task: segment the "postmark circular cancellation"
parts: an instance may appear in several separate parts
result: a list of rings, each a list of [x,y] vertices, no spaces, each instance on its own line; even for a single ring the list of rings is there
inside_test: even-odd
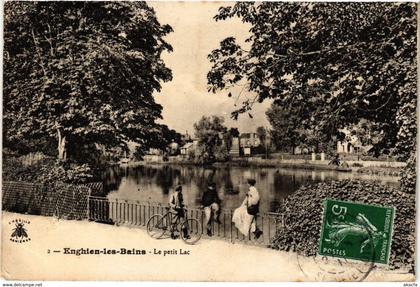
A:
[[[325,256],[320,256],[320,255],[308,257],[297,254],[297,260],[299,268],[302,273],[308,281],[320,281],[324,282],[326,281],[347,282],[364,281],[375,267],[374,262],[357,262],[357,261],[340,258],[336,258]]]

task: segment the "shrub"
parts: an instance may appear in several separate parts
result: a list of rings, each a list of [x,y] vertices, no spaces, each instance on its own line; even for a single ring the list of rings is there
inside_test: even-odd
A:
[[[52,183],[57,181],[76,184],[88,182],[93,179],[93,170],[86,164],[82,165],[68,162],[62,163],[53,158],[46,158],[33,165],[24,165],[20,159],[15,157],[7,157],[3,159],[3,180],[12,181],[21,181],[45,183]]]
[[[416,154],[412,153],[409,159],[408,159],[406,167],[402,169],[400,174],[401,178],[400,181],[402,190],[408,193],[415,194],[416,190]]]
[[[290,250],[310,256],[317,254],[321,225],[321,220],[323,205],[323,201],[327,198],[359,202],[387,206],[391,206],[395,207],[396,211],[391,249],[390,261],[390,265],[395,268],[404,267],[410,267],[411,272],[414,272],[415,224],[415,195],[403,192],[396,188],[365,181],[333,181],[326,183],[321,183],[302,186],[299,190],[287,197],[282,211],[285,211],[285,227],[279,229],[272,243],[272,248],[289,251]]]

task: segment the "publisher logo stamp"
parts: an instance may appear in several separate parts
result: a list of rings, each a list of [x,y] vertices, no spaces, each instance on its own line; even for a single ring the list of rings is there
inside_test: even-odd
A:
[[[319,254],[324,256],[337,257],[346,259],[378,263],[381,264],[388,264],[391,244],[395,210],[391,207],[369,205],[352,202],[339,201],[327,199],[324,203],[324,210],[319,248]]]
[[[12,226],[12,229],[10,237],[10,241],[18,243],[22,243],[27,242],[31,240],[28,234],[28,230],[27,228],[30,223],[30,221],[18,218],[13,220],[9,222],[9,225]]]

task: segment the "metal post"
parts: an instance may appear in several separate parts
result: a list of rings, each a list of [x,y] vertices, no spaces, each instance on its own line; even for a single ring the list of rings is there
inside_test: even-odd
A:
[[[106,201],[104,200],[102,201],[101,201],[103,212],[102,217],[102,221],[105,221],[106,219]]]
[[[223,237],[226,238],[226,228],[225,217],[225,213],[223,213]]]
[[[121,223],[122,221],[122,204],[123,203],[119,202],[118,209],[119,214],[118,218],[118,222]]]
[[[131,224],[134,225],[135,223],[134,219],[135,221],[134,210],[134,203],[131,203]]]
[[[219,238],[220,236],[220,223],[217,223],[217,231]],[[214,215],[213,216],[214,218]],[[219,220],[220,220],[220,219],[219,218]]]
[[[151,217],[150,214],[150,202],[148,202],[149,204],[149,219]],[[146,216],[144,219],[146,220]]]
[[[101,200],[102,216],[101,220],[104,221],[106,220],[106,200]]]
[[[233,229],[236,229],[235,225],[232,220],[233,218],[233,214],[231,210],[230,212],[230,216],[229,214],[228,221],[230,221],[226,224],[229,224],[231,231],[232,235],[233,233]],[[233,239],[233,234],[232,236],[232,241]]]
[[[113,201],[110,201],[110,219],[114,218],[114,213],[113,215],[114,210],[114,206],[112,205],[114,205]]]
[[[87,205],[86,214],[88,219],[92,219],[90,217],[90,196],[88,196],[87,199]]]
[[[135,207],[135,225],[138,225],[138,221],[137,223],[138,217],[138,211],[137,213],[138,208],[138,204],[136,202]]]
[[[145,220],[146,216],[146,207],[143,203],[142,205],[143,209],[143,226],[147,225],[146,224],[146,218]]]
[[[204,235],[204,229],[208,230],[207,229],[207,226],[204,226],[204,219],[203,210],[201,210],[201,220],[202,232]]]
[[[102,222],[103,218],[104,209],[103,206],[103,202],[102,200],[98,200],[98,204],[100,212],[99,213],[99,220],[101,220]]]
[[[127,201],[124,201],[123,204],[123,223],[125,224],[127,221],[127,216],[126,218],[127,214],[127,208],[128,210],[127,205]]]
[[[90,219],[91,219],[91,211],[90,200],[90,196],[88,196],[87,207],[86,214],[87,212],[87,218]]]
[[[95,220],[99,220],[100,217],[99,216],[100,210],[99,212],[99,207],[98,200],[96,199],[94,200],[95,204]]]
[[[95,219],[97,220],[99,219],[98,216],[99,218],[98,213],[99,215],[99,209],[98,204],[96,199],[95,201],[95,209],[94,207],[95,213]]]

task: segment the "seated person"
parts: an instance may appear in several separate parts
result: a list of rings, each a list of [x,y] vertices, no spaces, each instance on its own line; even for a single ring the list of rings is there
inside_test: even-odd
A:
[[[219,197],[216,189],[216,185],[213,183],[209,183],[207,190],[203,193],[202,199],[201,203],[204,210],[205,217],[204,224],[204,225],[207,229],[207,234],[212,237],[211,226],[211,214],[213,214],[213,220],[220,224],[219,216],[220,214],[220,205],[221,201]]]

